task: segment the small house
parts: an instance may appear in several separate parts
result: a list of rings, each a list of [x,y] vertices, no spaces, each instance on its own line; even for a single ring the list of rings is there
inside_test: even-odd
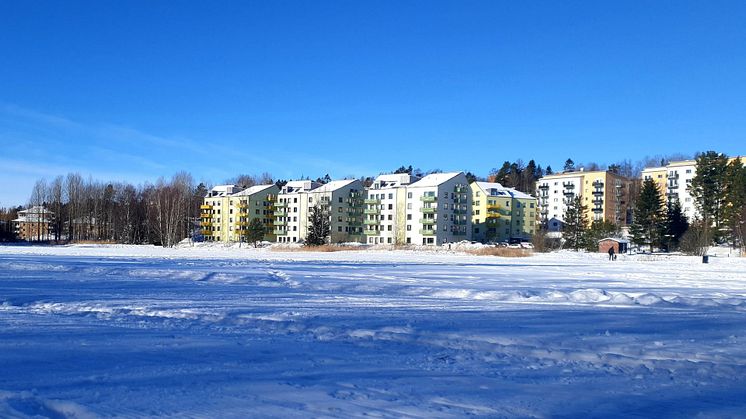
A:
[[[599,253],[608,253],[609,249],[613,247],[615,254],[627,253],[629,245],[629,241],[624,239],[614,238],[605,238],[598,241]]]

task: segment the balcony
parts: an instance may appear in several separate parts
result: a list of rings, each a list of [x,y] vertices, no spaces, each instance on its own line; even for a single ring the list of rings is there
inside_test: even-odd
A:
[[[604,183],[602,181],[598,180],[597,180],[592,183],[592,185],[593,187],[598,188],[602,188],[604,187]]]
[[[563,182],[563,184],[562,184],[564,189],[574,189],[575,185],[574,183],[570,182]]]
[[[287,221],[285,220],[276,219],[273,221],[273,225],[276,226],[282,226],[287,225]]]
[[[592,194],[596,196],[604,195],[604,191],[600,189],[596,189],[592,191]]]
[[[244,203],[239,203],[235,206],[240,209],[245,209],[249,207],[248,203],[242,202]]]
[[[549,185],[547,184],[543,184],[539,186],[539,189],[543,190],[547,190],[549,189]]]
[[[237,217],[241,218],[245,218],[249,217],[249,214],[246,212],[239,212],[238,214],[237,212]]]
[[[378,205],[382,202],[381,201],[380,199],[369,198],[363,200],[363,203],[369,205]]]
[[[437,212],[437,208],[435,207],[424,207],[420,208],[420,211],[425,214],[434,214]]]
[[[365,229],[364,231],[363,229],[363,234],[367,236],[375,236],[379,235],[380,232],[377,230],[371,230]]]
[[[212,231],[208,230],[202,230],[199,232],[203,235],[208,236],[212,236]]]
[[[379,225],[380,223],[381,222],[377,219],[366,219],[363,221],[363,225]]]
[[[595,205],[603,205],[603,199],[597,198],[590,201]]]
[[[423,202],[428,202],[432,203],[437,201],[437,197],[433,195],[424,195],[426,196],[421,196],[420,199]]]
[[[249,225],[251,223],[248,221],[236,221],[234,224],[237,226],[244,227]]]
[[[467,220],[456,220],[452,223],[455,225],[467,225]]]
[[[594,207],[591,212],[598,213],[596,214],[601,213],[603,212],[603,208],[601,207]]]
[[[205,227],[209,227],[213,225],[214,224],[210,221],[202,221],[201,223],[200,221],[200,226]]]
[[[467,193],[468,191],[468,186],[464,185],[456,185],[454,188],[454,192],[457,193]]]
[[[287,233],[287,231],[283,229],[275,229],[271,232],[275,235],[286,235]]]
[[[421,235],[426,236],[433,236],[436,234],[436,230],[430,229],[420,229],[419,232]]]
[[[575,193],[573,191],[569,191],[565,190],[567,191],[563,191],[563,194],[567,197],[571,198],[575,196]]]
[[[467,214],[467,210],[463,209],[454,209],[453,212],[453,214],[458,215],[465,215]]]
[[[420,221],[421,224],[428,225],[433,225],[437,223],[436,219],[432,218],[421,218]]]
[[[466,235],[466,231],[457,230],[450,232],[455,236],[464,236]]]
[[[497,219],[501,218],[501,215],[499,213],[495,212],[489,212],[484,216],[489,219]]]
[[[287,203],[286,202],[278,201],[273,205],[277,208],[282,208],[287,207]]]
[[[205,205],[200,205],[200,209],[203,210],[209,210],[213,209],[213,206],[211,205],[203,204]]]
[[[211,218],[212,216],[212,214],[208,213],[201,213],[200,216],[200,218]]]
[[[378,208],[366,208],[368,209],[364,209],[363,212],[365,214],[371,215],[375,215],[380,214],[380,209]]]

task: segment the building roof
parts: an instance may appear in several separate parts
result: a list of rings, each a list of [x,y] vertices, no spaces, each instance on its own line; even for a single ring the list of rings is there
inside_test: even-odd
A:
[[[482,190],[490,196],[503,196],[501,197],[509,196],[513,198],[520,199],[535,199],[533,196],[517,190],[513,188],[509,188],[505,187],[501,184],[496,182],[475,182]]]
[[[610,237],[609,237],[598,240],[599,244],[600,242],[608,240],[613,241],[620,243],[629,243],[629,240],[618,238]]]
[[[236,193],[232,194],[231,196],[249,196],[258,193],[267,189],[271,188],[275,184],[270,184],[266,185],[255,185]]]
[[[236,186],[232,184],[228,185],[217,185],[210,189],[206,197],[213,197],[226,196],[232,194],[236,188]]]
[[[331,181],[318,187],[313,189],[312,192],[325,193],[332,192],[336,190],[349,185],[357,181],[356,179],[351,179],[347,180],[337,180]]]
[[[373,182],[374,185],[379,183],[379,189],[387,188],[391,188],[410,184],[417,181],[419,179],[414,176],[407,173],[399,173],[395,174],[388,174],[378,175]]]
[[[314,189],[320,186],[320,183],[314,181],[308,180],[297,180],[287,182],[281,190],[281,193],[285,194],[301,192],[306,192]]]
[[[463,172],[451,172],[447,173],[435,173],[427,175],[418,181],[411,184],[410,187],[431,187],[438,186],[443,183],[459,175],[463,174]]]

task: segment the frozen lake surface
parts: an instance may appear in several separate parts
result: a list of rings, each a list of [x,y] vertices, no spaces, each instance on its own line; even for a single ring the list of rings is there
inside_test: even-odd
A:
[[[72,246],[68,247],[0,247],[0,417],[186,416],[191,417],[459,417],[470,415],[493,417],[742,417],[746,416],[746,258],[715,258],[707,266],[690,257],[621,257],[615,262],[606,261],[604,255],[559,253],[523,258],[476,257],[461,254],[400,251],[313,253],[207,247],[166,249],[144,246]]]

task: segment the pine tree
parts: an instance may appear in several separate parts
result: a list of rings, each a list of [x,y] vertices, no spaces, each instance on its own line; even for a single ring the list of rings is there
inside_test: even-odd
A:
[[[247,241],[248,241],[254,244],[254,247],[257,247],[258,243],[264,238],[266,228],[260,218],[253,218],[250,222],[247,229],[246,234]]]
[[[546,169],[545,172],[546,175],[550,175],[554,174],[553,170],[550,164]]]
[[[725,189],[727,166],[727,159],[725,155],[712,151],[708,151],[705,153],[699,154],[696,159],[696,174],[692,180],[689,189],[690,192],[700,213],[704,228],[709,228],[714,226],[713,237],[716,241],[719,239],[725,198]]]
[[[586,213],[587,207],[582,204],[580,197],[570,199],[565,210],[564,215],[563,237],[565,240],[565,245],[577,251],[585,246],[586,231],[588,226],[588,222]]]
[[[724,188],[725,202],[723,210],[723,222],[727,229],[730,240],[733,247],[744,246],[744,236],[746,233],[746,166],[738,159],[734,159],[727,167],[725,186]]]
[[[575,165],[573,160],[569,158],[568,158],[565,163],[564,166],[564,171],[567,172],[571,172],[575,170]]]
[[[634,214],[634,220],[630,230],[633,236],[633,241],[639,245],[649,245],[651,254],[655,245],[660,245],[662,236],[665,226],[665,217],[662,199],[659,191],[654,181],[650,177],[643,182],[641,191],[636,203]]]
[[[669,251],[676,250],[678,249],[681,238],[690,226],[686,216],[684,214],[677,198],[668,203],[665,226],[665,239],[666,245]]]
[[[331,230],[330,223],[330,217],[328,211],[322,205],[317,205],[310,208],[309,222],[310,222],[306,243],[308,245],[316,246],[326,244],[328,238]]]

